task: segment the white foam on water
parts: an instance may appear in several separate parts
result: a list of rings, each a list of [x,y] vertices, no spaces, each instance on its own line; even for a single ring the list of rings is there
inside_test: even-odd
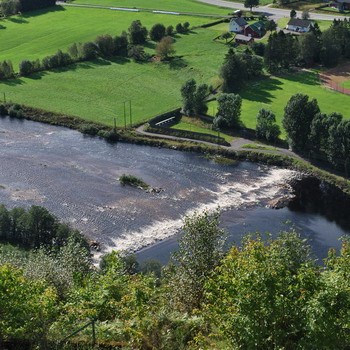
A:
[[[218,209],[223,210],[231,208],[241,209],[250,206],[258,205],[263,201],[273,199],[285,193],[286,189],[281,187],[280,184],[285,184],[288,179],[296,175],[298,173],[289,169],[270,168],[263,176],[252,184],[238,183],[230,183],[221,185],[214,191],[208,190],[208,197],[214,196],[214,200],[208,203],[202,203],[186,211],[183,216],[187,216],[204,211],[212,212]],[[110,237],[115,246],[104,246],[103,251],[95,255],[96,260],[103,253],[109,252],[113,250],[124,251],[137,251],[145,247],[170,237],[178,233],[183,224],[182,218],[174,220],[157,221],[137,231],[129,231],[125,232],[116,238]]]

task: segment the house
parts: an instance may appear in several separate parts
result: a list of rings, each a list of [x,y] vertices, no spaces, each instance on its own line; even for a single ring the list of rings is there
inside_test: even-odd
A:
[[[260,38],[264,36],[266,32],[265,26],[265,22],[263,21],[258,21],[258,22],[251,24],[245,27],[244,34],[245,36],[249,36],[255,38]]]
[[[308,20],[305,20],[296,18],[292,18],[288,23],[286,29],[292,31],[304,33],[302,32],[309,32],[311,27],[313,26],[312,22]]]
[[[238,33],[235,37],[235,42],[241,44],[246,44],[246,45],[254,42],[254,38],[252,37],[247,36],[239,34]]]
[[[248,23],[246,22],[244,18],[240,17],[236,18],[233,18],[230,20],[229,29],[230,32],[241,33],[243,32],[245,27]]]
[[[345,10],[345,11],[350,10],[350,0],[336,0],[335,2],[337,5],[337,7],[339,10],[341,12]]]

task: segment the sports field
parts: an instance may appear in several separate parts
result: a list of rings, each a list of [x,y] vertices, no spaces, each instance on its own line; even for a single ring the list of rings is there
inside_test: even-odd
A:
[[[205,14],[216,14],[225,15],[234,10],[230,8],[219,7],[210,5],[194,0],[126,0],[76,0],[71,3],[76,4],[81,4],[114,7],[134,8],[143,9],[158,10],[178,12],[198,13]]]
[[[255,128],[256,122],[256,115],[261,108],[265,108],[271,110],[276,114],[277,121],[280,126],[284,112],[284,108],[291,96],[297,93],[307,94],[312,98],[316,98],[322,112],[327,113],[335,112],[342,113],[344,118],[350,119],[350,96],[333,91],[321,86],[316,72],[305,72],[291,75],[280,78],[275,77],[251,83],[240,93],[243,99],[241,119],[245,125],[250,128]],[[209,103],[209,108],[208,113],[212,115],[216,112],[216,102],[214,101]]]
[[[124,125],[121,117],[123,113],[123,101],[132,100],[132,111],[134,123],[146,120],[153,116],[177,107],[181,104],[180,88],[187,79],[195,78],[198,83],[216,84],[215,80],[227,49],[225,45],[211,40],[221,32],[211,29],[198,29],[189,34],[176,36],[175,48],[178,58],[168,63],[149,62],[145,63],[136,63],[126,58],[117,58],[112,61],[98,60],[94,62],[86,62],[56,70],[39,73],[26,78],[0,82],[0,92],[6,92],[7,98],[19,103],[48,110],[82,117],[88,120],[93,120],[112,125],[114,116],[117,116],[118,125]],[[154,52],[154,43],[150,42],[147,51]]]
[[[0,31],[1,44],[0,47],[0,60],[9,59],[13,62],[15,70],[17,70],[19,62],[25,59],[33,60],[54,54],[59,49],[64,50],[74,42],[83,42],[93,40],[99,35],[104,34],[118,35],[129,27],[132,21],[140,19],[145,26],[149,29],[156,23],[161,23],[166,26],[171,25],[175,26],[179,22],[183,23],[188,21],[192,27],[215,21],[215,19],[211,18],[195,16],[179,16],[149,13],[145,12],[139,13],[122,12],[103,9],[80,8],[57,6],[53,8],[28,13],[21,16],[15,16],[5,20],[0,20],[0,24],[3,28]]]

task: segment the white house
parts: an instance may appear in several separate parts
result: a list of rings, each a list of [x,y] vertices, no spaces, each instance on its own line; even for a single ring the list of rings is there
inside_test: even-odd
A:
[[[300,19],[296,18],[292,18],[288,23],[286,29],[292,31],[304,33],[302,32],[309,32],[311,28],[313,25],[311,21],[307,20]]]
[[[241,33],[243,32],[246,25],[248,25],[248,23],[241,17],[237,17],[239,18],[233,18],[230,20],[229,29],[230,32]]]

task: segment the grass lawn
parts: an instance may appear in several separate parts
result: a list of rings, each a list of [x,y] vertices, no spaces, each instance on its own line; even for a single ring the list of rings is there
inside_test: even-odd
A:
[[[171,127],[174,129],[183,130],[196,132],[209,134],[211,135],[218,136],[218,132],[214,130],[211,130],[211,124],[207,123],[195,118],[191,118],[183,116],[180,121],[175,125]],[[225,134],[220,132],[220,137],[223,137],[227,142],[231,142],[233,138],[232,136]]]
[[[86,119],[113,125],[113,117],[117,116],[117,125],[123,125],[123,101],[132,100],[132,108],[133,122],[145,121],[151,117],[181,105],[180,88],[187,79],[194,78],[199,83],[215,84],[215,80],[227,49],[225,45],[212,40],[219,32],[209,29],[199,29],[189,35],[177,35],[174,47],[179,58],[169,63],[136,63],[124,58],[119,58],[112,61],[99,60],[94,62],[87,62],[57,70],[39,73],[30,77],[0,82],[0,92],[6,92],[8,100],[51,111],[79,116]],[[148,50],[153,52],[154,43],[149,42]]]
[[[350,89],[350,80],[349,80],[347,81],[346,81],[340,84],[342,86],[348,89]]]
[[[15,16],[5,20],[0,20],[0,35],[1,39],[0,54],[0,60],[10,59],[17,71],[18,63],[24,59],[34,60],[49,55],[53,54],[59,49],[65,50],[73,43],[94,40],[97,35],[105,34],[118,35],[124,30],[127,30],[133,20],[140,19],[149,30],[154,23],[162,23],[166,26],[188,21],[193,27],[214,21],[216,19],[196,16],[178,16],[148,13],[144,12],[140,13],[132,13],[115,11],[103,9],[79,8],[57,6],[52,8],[23,14],[22,16]]]
[[[209,14],[216,14],[225,15],[230,12],[232,13],[233,9],[220,7],[215,6],[199,2],[195,0],[127,0],[76,0],[71,3],[76,4],[80,4],[95,5],[113,7],[119,7],[134,8],[156,10],[173,11],[194,13]]]
[[[307,94],[312,98],[316,98],[322,112],[326,113],[337,112],[342,113],[344,118],[350,119],[350,114],[348,106],[350,105],[350,96],[345,95],[325,88],[320,85],[316,72],[307,72],[305,73],[295,74],[280,78],[274,77],[256,82],[252,83],[239,93],[243,97],[241,119],[246,126],[254,129],[256,124],[256,115],[261,108],[265,108],[271,110],[275,113],[278,124],[281,125],[284,112],[284,108],[291,96],[297,93]],[[216,101],[211,101],[209,104],[208,114],[212,115],[216,112]]]
[[[313,23],[318,23],[320,30],[322,31],[329,28],[332,25],[333,21],[323,20],[312,20]],[[290,18],[282,18],[278,20],[278,26],[281,28],[286,28],[288,21],[289,23]]]

